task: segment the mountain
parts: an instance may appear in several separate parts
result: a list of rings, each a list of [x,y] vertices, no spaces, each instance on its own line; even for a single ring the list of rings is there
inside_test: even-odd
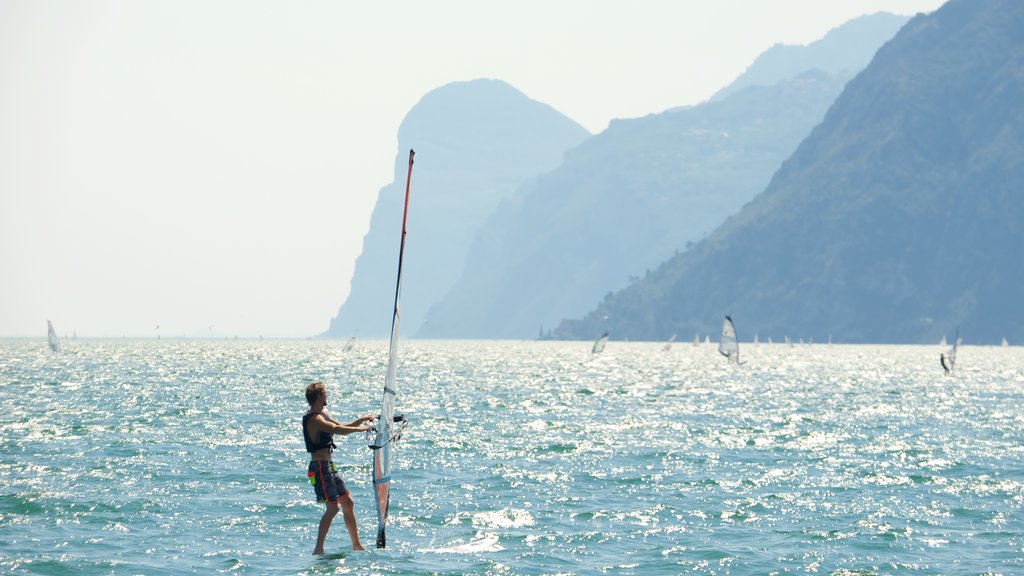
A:
[[[403,328],[419,326],[428,307],[447,292],[461,271],[470,241],[484,219],[522,183],[561,164],[563,152],[591,136],[584,128],[545,104],[536,102],[503,81],[483,79],[449,84],[427,93],[409,112],[399,129],[394,181],[380,190],[361,253],[356,262],[349,294],[326,333],[325,337],[348,337],[358,329],[361,336],[387,337],[390,331],[409,149],[417,151],[410,199],[402,300]]]
[[[673,333],[717,333],[723,314],[730,314],[745,337],[793,337],[854,342],[932,343],[952,337],[957,325],[966,342],[1024,341],[1024,308],[1020,288],[1024,283],[1024,29],[1024,4],[1014,0],[952,0],[931,15],[915,17],[877,53],[871,64],[849,84],[823,120],[778,171],[765,191],[698,245],[666,262],[648,277],[609,297],[583,319],[564,322],[557,332],[561,337],[588,339],[598,330],[611,329],[618,338],[660,340]]]
[[[524,185],[515,196],[505,200],[473,239],[462,276],[444,299],[432,307],[417,336],[439,338],[534,338],[543,327],[553,328],[562,318],[584,314],[605,294],[625,286],[691,243],[698,241],[765,188],[779,166],[822,118],[850,76],[811,70],[769,86],[750,85],[718,100],[635,119],[613,121],[607,130],[569,151],[562,166]],[[892,29],[890,19],[882,18],[883,28]],[[862,50],[861,68],[871,55]],[[878,47],[877,33],[868,40]]]
[[[761,54],[749,68],[733,82],[714,95],[712,101],[720,100],[749,86],[756,85],[769,86],[796,76],[807,70],[818,69],[834,75],[853,75],[865,67],[880,46],[893,37],[896,33],[910,18],[883,12],[855,18],[832,30],[821,39],[806,46],[776,45]]]

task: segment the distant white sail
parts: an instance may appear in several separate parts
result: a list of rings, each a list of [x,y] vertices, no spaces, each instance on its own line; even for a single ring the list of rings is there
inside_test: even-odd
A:
[[[948,355],[950,368],[950,373],[954,372],[957,359],[958,346],[961,342],[961,338],[957,337],[954,342],[952,346]]]
[[[734,362],[739,363],[739,350],[738,343],[734,326],[730,316],[726,315],[723,324],[718,350],[722,355],[726,356],[729,362]]]
[[[677,334],[673,334],[665,344],[662,350],[666,352],[670,350],[673,342],[677,339]]]
[[[1003,338],[1002,339],[1001,346],[1003,347],[1007,347],[1009,346],[1007,341],[1005,337]]]
[[[47,319],[48,335],[48,341],[51,351],[56,352],[60,352],[60,346],[58,338],[54,327],[51,321]]]
[[[343,351],[350,351],[353,347],[358,333],[358,329],[357,329],[343,347]]]
[[[605,346],[610,334],[607,330],[601,336],[597,338],[592,348],[592,353],[600,353],[604,350]]]
[[[952,347],[944,354],[940,354],[940,361],[945,372],[945,374],[949,375],[953,374],[955,368],[957,356],[958,346],[961,342],[961,340],[958,335],[958,326]],[[945,343],[945,338],[942,339]]]

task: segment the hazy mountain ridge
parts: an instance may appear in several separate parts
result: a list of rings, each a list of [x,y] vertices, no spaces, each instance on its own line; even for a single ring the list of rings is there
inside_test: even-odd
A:
[[[731,313],[743,336],[801,337],[818,340],[933,343],[956,330],[973,342],[1024,341],[1024,306],[1019,295],[1024,276],[1024,120],[1024,3],[1002,0],[953,0],[931,15],[916,17],[879,51],[868,68],[849,84],[821,123],[782,166],[763,193],[692,250],[665,263],[647,278],[608,298],[582,320],[562,323],[561,337],[589,338],[607,328],[620,338],[660,340],[674,333],[717,333],[723,314]]]
[[[429,305],[446,293],[460,273],[473,234],[504,197],[512,195],[524,180],[555,168],[562,160],[563,152],[591,135],[584,128],[547,105],[532,100],[503,81],[483,79],[449,84],[426,94],[405,118],[399,130],[394,181],[380,189],[360,256],[356,261],[349,294],[324,336],[346,338],[358,330],[361,336],[386,337],[390,331],[409,149],[418,149],[413,174],[403,292],[403,332],[418,326]]]
[[[853,19],[832,30],[822,38],[805,46],[784,45],[778,44],[759,55],[753,64],[733,82],[715,94],[710,100],[716,101],[752,85],[769,86],[793,77],[809,69],[818,69],[834,75],[845,74],[853,75],[869,62],[878,48],[887,41],[908,21],[909,17],[885,13],[878,13]]]
[[[432,307],[417,336],[443,338],[534,338],[541,328],[551,329],[564,317],[583,314],[608,291],[622,288],[691,243],[699,240],[763,189],[780,164],[821,119],[850,76],[837,76],[818,70],[809,70],[770,86],[750,85],[718,100],[634,119],[612,121],[608,129],[567,152],[563,165],[533,181],[516,195],[516,201],[502,204],[473,239],[462,276],[446,297]],[[891,14],[858,19],[859,30],[876,21],[882,30],[893,30]]]

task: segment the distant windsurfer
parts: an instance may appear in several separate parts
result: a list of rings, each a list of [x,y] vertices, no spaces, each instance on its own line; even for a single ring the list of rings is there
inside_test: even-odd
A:
[[[360,543],[352,499],[332,460],[332,454],[334,447],[333,434],[347,435],[354,432],[363,432],[371,428],[367,423],[375,419],[373,415],[359,418],[347,425],[334,420],[324,409],[327,404],[327,395],[326,386],[321,382],[314,382],[307,387],[305,393],[310,409],[302,418],[304,440],[307,452],[312,454],[308,469],[308,476],[314,488],[317,502],[326,502],[326,509],[319,523],[316,545],[312,554],[319,555],[324,553],[324,543],[331,524],[341,507],[345,524],[351,538],[353,550],[365,550]]]
[[[946,357],[944,353],[940,353],[940,362],[943,368],[946,375],[950,374],[950,370],[949,368],[946,361]]]

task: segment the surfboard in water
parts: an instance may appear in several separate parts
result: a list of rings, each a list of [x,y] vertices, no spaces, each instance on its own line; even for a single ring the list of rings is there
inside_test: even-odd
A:
[[[397,393],[396,376],[398,357],[399,309],[406,230],[406,223],[412,170],[415,152],[410,149],[409,156],[407,182],[403,212],[401,238],[390,342],[388,363],[383,392],[382,405],[379,417],[372,431],[373,439],[369,447],[373,451],[372,472],[378,523],[376,545],[378,549],[386,547],[386,529],[390,499],[391,478],[393,465],[392,450],[406,424],[405,418],[394,413]]]

